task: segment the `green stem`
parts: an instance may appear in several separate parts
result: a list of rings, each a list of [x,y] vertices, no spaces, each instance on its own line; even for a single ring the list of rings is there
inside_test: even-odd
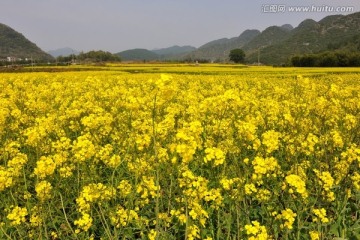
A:
[[[153,106],[152,115],[152,120],[153,136],[153,140],[154,158],[154,162],[157,163],[157,149],[156,126],[156,101],[157,95],[155,94]],[[156,185],[157,189],[156,204],[155,210],[156,218],[156,224],[155,228],[157,233],[159,232],[159,199],[160,193],[159,180],[159,176],[158,165],[156,165]]]
[[[98,210],[95,208],[98,213],[98,215],[100,211],[101,222],[103,226],[108,237],[108,239],[113,239],[111,235],[111,234],[110,230],[109,225],[108,225],[103,212],[100,204],[98,204],[99,210]]]
[[[186,221],[185,236],[185,240],[187,240],[188,236],[189,221],[188,208],[187,199],[185,199],[185,207]]]
[[[78,239],[77,234],[76,234],[68,220],[66,212],[64,206],[63,199],[61,193],[59,193],[61,203],[62,209],[65,219],[66,222],[71,231],[75,237],[77,239]]]
[[[13,238],[6,233],[6,231],[4,231],[4,230],[1,224],[0,223],[0,228],[3,233],[8,239],[12,240]]]

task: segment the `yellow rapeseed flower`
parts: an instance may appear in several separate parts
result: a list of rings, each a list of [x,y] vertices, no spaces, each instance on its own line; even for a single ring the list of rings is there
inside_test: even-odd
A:
[[[249,236],[248,239],[255,240],[267,240],[269,237],[266,230],[265,226],[261,226],[259,222],[257,221],[252,221],[251,224],[249,224],[245,225],[245,230],[247,235]]]
[[[306,189],[306,185],[303,179],[299,176],[295,174],[291,174],[285,177],[285,184],[282,189],[286,189],[287,187],[285,186],[288,186],[288,188],[289,193],[293,193],[296,192],[302,196],[302,198],[306,198],[308,197],[308,193]]]
[[[37,194],[37,198],[41,201],[43,201],[47,200],[51,198],[51,192],[52,188],[53,188],[49,182],[45,181],[40,181],[42,182],[37,183],[35,187],[35,190]]]
[[[7,218],[11,221],[11,225],[15,225],[13,226],[20,225],[22,223],[26,222],[26,217],[28,214],[28,212],[26,208],[24,206],[24,208],[17,206],[15,206],[7,216]]]
[[[312,211],[316,217],[313,218],[313,222],[315,222],[328,223],[329,221],[329,220],[326,216],[326,210],[323,208],[319,209],[313,209]]]

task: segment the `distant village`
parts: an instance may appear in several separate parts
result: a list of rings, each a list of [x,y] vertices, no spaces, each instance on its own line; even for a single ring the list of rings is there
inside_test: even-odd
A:
[[[0,67],[3,68],[15,68],[28,66],[32,66],[40,64],[44,64],[44,62],[40,61],[38,59],[31,57],[19,57],[10,56],[6,57],[0,57]],[[47,64],[50,64],[50,62],[47,62]]]
[[[1,58],[0,57],[0,61],[3,62],[21,62],[23,61],[28,62],[32,61],[32,58],[23,58],[13,57],[9,56],[11,57]]]

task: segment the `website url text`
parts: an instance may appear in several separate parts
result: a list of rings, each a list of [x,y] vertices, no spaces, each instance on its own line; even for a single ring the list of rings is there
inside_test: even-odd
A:
[[[272,13],[299,12],[326,12],[339,13],[354,12],[355,8],[352,6],[335,6],[323,5],[319,6],[315,5],[305,6],[288,6],[285,4],[264,4],[261,9],[263,13]]]

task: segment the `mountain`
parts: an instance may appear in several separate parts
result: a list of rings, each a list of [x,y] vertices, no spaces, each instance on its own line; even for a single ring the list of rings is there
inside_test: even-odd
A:
[[[240,36],[231,38],[221,38],[207,43],[203,45],[196,50],[186,55],[184,59],[194,60],[221,61],[227,61],[230,50],[237,48],[242,48],[246,54],[246,59],[248,63],[256,63],[260,60],[261,63],[274,65],[287,64],[292,56],[310,53],[317,53],[327,51],[343,51],[352,52],[360,50],[360,12],[347,15],[334,15],[328,16],[317,22],[311,19],[307,19],[302,22],[295,28],[291,24],[286,24],[279,26],[270,26],[261,32],[257,30],[246,30]]]
[[[175,60],[182,59],[186,54],[195,50],[196,50],[196,48],[191,46],[178,46],[176,45],[171,47],[151,50],[152,51],[145,49],[132,49],[116,53],[116,55],[120,56],[122,60],[127,61],[140,61],[147,60],[145,61],[158,60]]]
[[[174,46],[166,48],[150,50],[144,49],[132,49],[117,53],[123,61],[176,60],[196,60],[219,61],[219,62],[228,61],[229,52],[233,49],[238,48],[242,48],[246,54],[246,61],[249,63],[260,63],[273,65],[288,64],[291,57],[299,55],[329,52],[360,52],[360,12],[356,12],[348,15],[332,15],[324,18],[317,22],[311,19],[307,19],[303,21],[295,28],[289,24],[285,24],[280,26],[270,26],[261,32],[258,30],[246,30],[236,37],[228,38],[222,38],[206,43],[197,49],[191,46]],[[26,39],[22,34],[17,32],[4,24],[0,24],[0,61],[9,57],[26,59],[24,58],[29,58],[45,60],[53,60],[52,56],[44,52],[33,43]],[[49,52],[55,56],[62,55],[66,55],[77,52],[69,48],[65,48],[52,51]]]
[[[237,48],[241,48],[247,43],[260,34],[260,30],[245,30],[245,31],[238,36],[239,37],[235,37],[228,39],[229,38],[224,38],[212,41],[205,44],[198,48],[197,50],[190,53],[185,58],[193,59],[197,59],[204,60],[202,59],[213,61],[222,61],[228,58],[229,53],[232,49]]]
[[[159,55],[161,55],[165,57],[168,56],[172,56],[187,53],[191,52],[195,50],[196,50],[196,48],[191,46],[178,46],[176,45],[171,47],[158,49],[150,50],[153,52]]]
[[[274,44],[282,41],[287,38],[290,34],[290,31],[281,27],[276,26],[273,26],[266,28],[263,32],[255,37],[249,42],[243,46],[243,50],[246,51],[257,49],[257,48],[265,46]]]
[[[281,26],[282,29],[290,31],[294,29],[294,27],[290,24],[285,24]]]
[[[62,56],[64,57],[72,55],[70,54],[75,54],[75,55],[79,54],[79,51],[77,51],[71,48],[67,47],[63,48],[61,48],[54,50],[47,51],[49,52],[47,53],[54,57]]]
[[[31,58],[35,60],[47,61],[54,60],[52,56],[43,51],[33,43],[27,39],[20,33],[11,28],[6,25],[0,23],[0,59],[5,59],[9,57],[16,59],[14,60],[22,59]]]
[[[124,51],[117,53],[114,54],[117,55],[121,58],[122,61],[142,61],[157,60],[161,57],[159,55],[153,52],[146,49],[142,49],[138,48],[136,49],[132,49]]]
[[[289,34],[284,35],[275,42],[270,44],[264,41],[260,53],[261,62],[267,64],[286,64],[292,56],[310,53],[317,53],[332,50],[340,50],[352,52],[360,50],[359,39],[360,41],[360,12],[347,15],[336,15],[328,16],[317,22],[311,19],[307,19],[302,22],[295,28],[290,31]],[[246,52],[248,62],[256,62],[258,58],[259,53],[253,49],[248,49]]]

